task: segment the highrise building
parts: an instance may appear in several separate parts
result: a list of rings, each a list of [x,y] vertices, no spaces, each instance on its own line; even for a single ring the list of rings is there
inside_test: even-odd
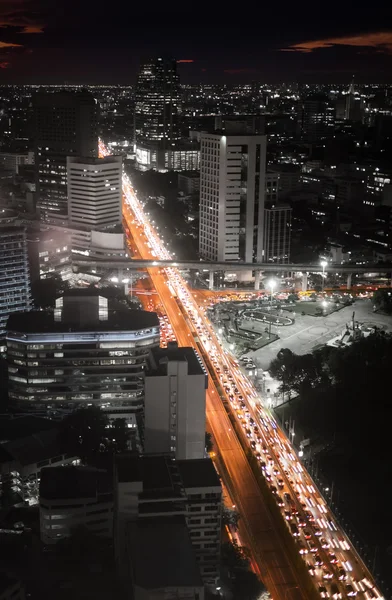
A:
[[[105,297],[101,290],[75,289],[67,292],[57,300],[54,312],[44,311],[14,314],[9,318],[7,330],[7,353],[9,380],[9,397],[12,403],[33,410],[39,410],[49,405],[67,408],[88,404],[97,404],[112,414],[115,408],[120,413],[134,413],[143,410],[144,388],[144,369],[149,350],[159,344],[159,320],[155,313],[129,309]]]
[[[334,108],[330,104],[327,97],[320,94],[306,98],[300,101],[298,105],[297,122],[297,133],[299,138],[305,142],[312,143],[317,143],[324,139],[332,137],[334,132]]]
[[[270,203],[265,207],[264,226],[264,262],[288,263],[290,258],[291,234],[291,216],[292,210],[290,206],[282,204],[274,204]]]
[[[200,203],[200,236],[199,249],[201,258],[213,261],[262,261],[263,246],[266,148],[266,137],[262,135],[209,133],[201,133]]]
[[[207,373],[200,358],[192,347],[180,347],[175,343],[169,343],[167,348],[153,348],[150,352],[145,378],[145,452],[150,453],[173,453],[177,459],[194,459],[203,458],[205,454],[206,406],[206,391],[208,384]]]
[[[26,233],[25,228],[16,225],[16,214],[9,210],[4,209],[0,211],[0,350],[5,350],[5,337],[7,321],[11,314],[20,311],[29,311],[31,306],[29,265]]]
[[[33,104],[34,118],[34,134],[37,204],[42,220],[49,222],[63,222],[67,217],[67,156],[80,156],[93,158],[98,156],[98,134],[97,129],[98,107],[97,102],[90,93],[82,91],[76,93],[72,92],[38,93],[34,98]]]
[[[110,156],[103,158],[88,158],[67,156],[68,211],[70,224],[80,225],[94,229],[106,229],[122,223],[122,156]]]
[[[134,134],[136,153],[136,162],[142,170],[151,169],[163,170],[167,168],[165,162],[171,162],[170,156],[165,156],[173,150],[180,138],[179,118],[181,99],[176,59],[157,58],[146,60],[141,64],[137,81],[135,95]]]

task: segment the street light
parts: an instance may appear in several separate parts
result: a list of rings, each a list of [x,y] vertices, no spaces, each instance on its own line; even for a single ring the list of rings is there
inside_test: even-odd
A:
[[[327,261],[324,260],[320,263],[322,267],[322,293],[324,293],[324,285],[325,273],[325,269],[328,264]]]
[[[273,295],[273,291],[276,285],[276,282],[272,279],[267,282],[267,289],[268,287],[271,291],[270,300],[272,306]]]

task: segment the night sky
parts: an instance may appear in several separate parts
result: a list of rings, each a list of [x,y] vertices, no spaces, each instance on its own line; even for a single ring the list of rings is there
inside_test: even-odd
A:
[[[49,83],[134,84],[140,58],[144,56],[167,55],[178,58],[182,83],[240,83],[256,80],[269,82],[292,81],[315,82],[347,82],[354,73],[358,82],[392,82],[392,8],[382,8],[390,4],[379,0],[355,2],[336,1],[290,2],[273,0],[254,2],[225,1],[215,2],[164,0],[155,6],[155,1],[115,0],[0,0],[0,83]]]

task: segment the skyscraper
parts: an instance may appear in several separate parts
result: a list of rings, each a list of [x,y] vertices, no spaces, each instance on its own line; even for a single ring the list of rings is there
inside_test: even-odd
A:
[[[139,168],[163,170],[165,166],[165,155],[172,149],[180,138],[180,132],[178,115],[181,111],[180,104],[180,95],[179,78],[177,72],[176,59],[156,58],[144,61],[140,67],[135,94],[134,133],[136,152],[136,158]]]
[[[26,233],[24,227],[16,226],[14,220],[17,215],[12,215],[10,210],[3,209],[0,213],[0,350],[6,346],[4,340],[7,321],[10,314],[20,311],[29,311],[31,306],[29,268]]]
[[[288,263],[290,256],[291,234],[291,216],[292,210],[290,206],[283,204],[282,205],[270,203],[265,207],[264,225],[265,229],[264,234],[264,262]]]
[[[321,94],[316,94],[300,101],[298,106],[297,121],[297,133],[299,138],[305,142],[314,143],[333,136],[334,130],[334,108],[329,103],[328,98]]]
[[[222,135],[222,133],[201,133],[200,205],[200,236],[199,249],[201,258],[214,261],[262,261],[263,249],[266,142],[266,137],[262,135]]]
[[[109,228],[122,223],[122,156],[109,156],[104,158],[93,158],[67,157],[67,172],[69,219],[71,223],[93,228]]]
[[[98,105],[90,93],[82,91],[75,93],[68,92],[50,93],[38,93],[34,99],[34,125],[37,204],[42,220],[49,222],[60,222],[67,218],[67,156],[81,156],[94,158],[98,156],[98,136],[97,129]]]

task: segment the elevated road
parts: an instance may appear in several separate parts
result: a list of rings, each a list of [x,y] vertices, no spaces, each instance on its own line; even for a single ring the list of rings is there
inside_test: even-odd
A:
[[[294,272],[319,273],[323,270],[320,264],[297,264],[293,263],[285,264],[277,264],[253,262],[254,263],[236,262],[223,262],[193,261],[165,259],[145,259],[103,260],[79,258],[77,256],[73,258],[73,263],[81,267],[93,267],[128,269],[150,269],[169,268],[189,269],[215,271],[227,271],[232,270],[239,271],[243,270],[283,272]],[[344,264],[342,265],[329,265],[325,267],[325,272],[334,273],[343,273],[347,274],[354,273],[392,273],[392,265],[358,265]]]

